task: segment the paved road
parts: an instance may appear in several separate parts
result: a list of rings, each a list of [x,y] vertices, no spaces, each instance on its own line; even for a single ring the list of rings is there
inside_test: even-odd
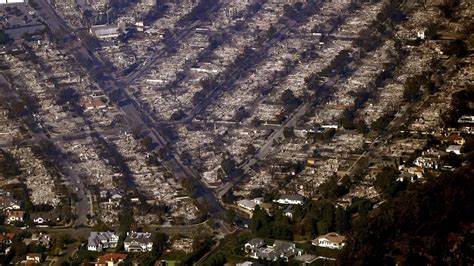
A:
[[[71,187],[78,196],[78,200],[75,204],[75,208],[76,220],[71,224],[75,226],[86,225],[87,223],[87,215],[89,212],[89,205],[87,199],[85,195],[85,189],[83,184],[75,171],[70,166],[66,165],[62,158],[58,157],[56,161],[60,162],[59,163],[59,167],[66,170],[68,172],[64,173],[71,183]],[[21,146],[25,144],[32,144],[37,143],[43,140],[54,140],[52,139],[48,139],[45,131],[37,133],[31,132],[30,133],[33,137],[29,140],[25,140],[24,142],[16,143],[14,146],[13,143],[1,143],[0,148],[14,147]],[[9,98],[7,99],[20,98],[16,91],[8,84],[3,84],[0,94],[1,93]],[[6,81],[2,76],[2,81]]]
[[[205,109],[215,98],[221,91],[222,88],[225,88],[231,85],[248,70],[240,68],[234,70],[226,80],[226,81],[213,89],[206,99],[192,109],[184,119],[178,122],[190,122],[194,117]],[[133,97],[133,95],[128,95],[126,96],[134,100],[134,104],[130,104],[124,107],[129,117],[134,117],[132,120],[140,126],[142,122],[148,122],[153,119],[147,115],[138,115],[138,111],[139,107],[137,106],[138,100]],[[290,21],[287,25],[274,34],[273,37],[267,40],[262,44],[261,49],[262,51],[266,51],[276,43],[280,41],[279,36],[285,35],[295,26],[300,24],[294,21]],[[213,192],[206,184],[201,181],[199,176],[193,172],[193,170],[184,165],[180,158],[175,157],[178,167],[182,169],[189,176],[193,176],[201,185],[202,192],[207,195],[212,194],[214,199],[215,197]],[[244,167],[244,169],[249,169],[259,158],[267,153],[273,140],[281,137],[284,129],[283,125],[279,130],[273,133],[265,145],[255,157],[251,160],[249,165]],[[129,84],[138,77],[137,75],[143,74],[145,70],[139,70],[132,75],[129,75],[126,80],[126,84]],[[165,147],[167,143],[166,140],[162,141],[158,133],[153,139]],[[295,115],[299,117],[305,114],[306,106],[304,106],[299,108]],[[252,58],[245,63],[248,64],[264,56],[265,52],[260,52],[258,58]],[[287,126],[294,126],[294,125],[298,119],[289,119],[286,123]],[[155,62],[155,58],[144,64],[143,69]],[[156,127],[152,126],[149,128],[153,133],[157,133]],[[222,196],[222,192],[217,194],[218,199]],[[151,121],[155,124],[157,122]],[[147,119],[143,119],[145,116]]]
[[[131,84],[142,76],[154,65],[161,59],[169,54],[166,47],[159,47],[159,49],[156,49],[154,53],[147,58],[146,58],[144,62],[132,72],[126,76],[116,80],[125,88],[131,85]],[[179,32],[175,36],[175,42],[179,42],[186,38],[190,36],[190,34],[195,32],[195,28],[197,28],[200,23],[197,21],[192,24],[186,27]]]
[[[39,7],[37,10],[38,15],[43,19],[52,31],[54,33],[65,33],[69,32],[66,25],[65,21],[58,17],[53,9],[47,2],[47,0],[36,0],[36,4],[37,3]]]
[[[75,219],[72,225],[73,227],[82,226],[88,225],[88,220],[87,215],[92,213],[88,199],[87,195],[88,191],[86,191],[84,184],[81,180],[81,178],[77,175],[77,171],[72,166],[68,167],[67,165],[62,165],[62,169],[66,169],[66,174],[72,184],[69,186],[73,188],[78,198],[78,200],[75,205]]]
[[[168,147],[168,140],[160,133],[160,129],[156,126],[150,126],[154,121],[141,109],[133,95],[129,95],[127,90],[123,90],[125,93],[126,104],[116,106],[127,121],[130,128],[141,127],[143,131],[150,132],[150,137],[159,145],[157,149],[161,147]],[[211,214],[217,217],[223,217],[225,209],[221,205],[219,201],[211,190],[204,185],[196,174],[182,162],[179,156],[174,156],[169,160],[164,162],[164,166],[179,179],[188,178],[193,178],[198,186],[198,191],[201,196],[201,201],[205,202]],[[67,40],[71,51],[93,62],[97,65],[101,65],[101,61],[90,54],[74,36],[73,31],[67,28],[67,25],[44,0],[37,0],[41,8],[38,13],[55,33],[62,35],[63,39]],[[101,87],[105,94],[109,95],[111,91],[124,88],[123,85],[129,85],[135,80],[145,73],[160,57],[166,55],[166,51],[162,50],[158,50],[156,54],[150,57],[144,65],[128,76],[118,82],[115,80],[111,80],[106,87]],[[193,31],[193,29],[200,23],[194,23],[176,35],[178,40],[184,38]]]
[[[145,74],[152,66],[157,64],[158,61],[164,57],[169,55],[169,52],[167,48],[162,46],[155,50],[154,53],[147,58],[145,60],[142,64],[129,74],[125,77],[118,78],[117,81],[124,89],[131,85],[138,79]],[[195,29],[199,27],[203,23],[198,20],[185,27],[174,33],[174,42],[178,43],[183,40],[189,37],[190,35],[195,33]],[[207,11],[211,14],[221,8],[224,2],[219,2],[219,4],[215,5]]]
[[[304,116],[310,103],[306,103],[299,106],[291,116],[275,131],[271,134],[262,147],[253,158],[248,161],[239,167],[245,172],[240,176],[232,179],[217,189],[217,196],[221,197],[228,192],[228,190],[238,183],[242,177],[246,175],[251,168],[253,166],[260,160],[266,157],[266,156],[271,150],[275,142],[277,142],[285,137],[283,135],[285,129],[288,128],[294,127],[299,120]]]
[[[314,102],[307,102],[297,108],[293,113],[283,124],[279,129],[272,133],[263,146],[252,159],[248,160],[238,167],[243,170],[243,174],[240,175],[233,178],[221,186],[215,191],[218,196],[223,196],[235,185],[240,182],[242,178],[246,176],[251,167],[255,165],[258,161],[266,157],[266,155],[270,152],[274,142],[284,138],[283,133],[285,129],[290,127],[294,127],[296,124],[306,112],[309,106],[314,104]],[[350,13],[345,12],[342,18],[343,18],[339,24],[334,25],[330,33],[333,37],[346,38],[350,39],[354,36],[347,36],[334,34],[334,32],[341,23],[346,20]],[[339,83],[340,76],[336,76],[329,78],[326,82],[327,87],[333,87],[338,81]],[[321,103],[317,104],[320,105]]]
[[[42,141],[46,140],[50,141],[54,143],[63,142],[72,142],[80,140],[88,139],[95,134],[100,134],[100,135],[112,138],[118,135],[122,132],[128,130],[121,128],[113,128],[115,129],[101,130],[96,130],[92,131],[88,130],[83,132],[64,134],[57,134],[53,136],[48,137],[45,135],[35,135],[29,139],[25,139],[17,141],[10,141],[0,140],[0,149],[5,148],[32,146],[38,144]]]

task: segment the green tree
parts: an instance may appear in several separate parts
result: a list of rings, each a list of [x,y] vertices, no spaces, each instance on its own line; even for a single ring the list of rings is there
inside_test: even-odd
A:
[[[473,165],[471,163],[455,172],[443,173],[438,177],[410,189],[387,201],[377,209],[373,210],[367,221],[353,228],[349,239],[338,260],[339,265],[393,265],[397,264],[410,265],[445,265],[447,260],[453,265],[466,265],[471,253],[471,241],[446,241],[446,239],[465,239],[471,229],[464,226],[473,222],[474,218],[474,201],[472,200],[474,193]]]
[[[230,210],[226,210],[225,214],[225,218],[226,222],[232,224],[236,216],[236,214],[234,210],[232,209],[228,209]]]
[[[249,155],[255,155],[257,152],[257,150],[254,145],[250,144],[248,145],[246,150]]]
[[[333,231],[335,222],[334,216],[335,212],[335,208],[333,204],[331,203],[327,203],[323,205],[322,213],[322,217],[323,217],[322,221],[326,223],[327,227],[326,231]],[[319,227],[318,230],[319,232]]]
[[[463,161],[461,157],[453,152],[450,152],[450,153],[442,157],[442,161],[446,164],[450,166],[457,167],[461,166],[462,162]]]
[[[0,30],[0,44],[7,44],[11,42],[12,40],[8,34],[7,33],[6,34],[4,30]]]
[[[224,265],[227,261],[223,253],[221,252],[219,252],[214,254],[207,260],[206,265],[213,266],[219,266]]]
[[[413,76],[415,77],[408,78],[405,83],[404,86],[403,96],[405,100],[412,101],[412,102],[418,100],[421,95],[421,88],[420,90],[421,85],[420,78],[422,77],[417,76]]]
[[[380,117],[371,124],[371,129],[379,132],[386,131],[388,127],[394,116],[390,113],[386,113],[388,114],[385,114]]]
[[[18,175],[20,172],[18,164],[15,158],[9,153],[5,151],[1,150],[0,151],[0,175],[2,175],[5,177],[10,177]]]
[[[59,105],[63,105],[69,102],[78,102],[80,97],[80,96],[76,91],[74,88],[72,88],[68,87],[70,88],[61,89],[58,94],[57,97],[56,103]]]
[[[316,236],[318,234],[317,221],[312,215],[308,214],[307,214],[303,221],[304,223],[304,231],[307,236],[312,237]]]
[[[469,54],[468,53],[469,51],[468,47],[464,41],[460,40],[449,41],[446,45],[444,45],[442,49],[444,54],[451,56],[460,57],[464,57]]]
[[[358,120],[357,122],[356,120],[355,127],[356,129],[359,134],[364,134],[368,132],[369,130],[369,129],[365,121],[363,120]]]
[[[342,196],[348,193],[349,189],[345,186],[342,184],[338,184],[337,179],[337,177],[331,177],[324,183],[320,186],[320,189],[321,193],[324,197],[331,198],[337,198]]]
[[[178,109],[178,110],[174,112],[171,116],[171,120],[176,121],[180,120],[186,117],[186,113],[181,109]]]
[[[351,130],[355,128],[354,121],[355,117],[355,113],[354,110],[350,109],[347,109],[343,111],[343,112],[340,119],[340,122],[344,129]]]
[[[153,148],[153,139],[149,136],[147,136],[143,138],[141,142],[143,146],[146,150],[152,150]]]
[[[224,158],[221,163],[222,170],[224,171],[226,175],[230,176],[233,172],[235,168],[235,162],[230,158]]]
[[[349,229],[349,218],[346,211],[343,208],[339,207],[337,209],[336,207],[335,218],[335,230],[340,233],[343,233]]]
[[[297,98],[294,94],[292,90],[288,89],[286,89],[282,94],[281,98],[283,103],[286,105],[290,105],[299,104],[301,103],[301,100]]]
[[[325,234],[329,232],[329,226],[326,221],[321,221],[317,222],[318,235],[319,234]]]
[[[119,214],[119,232],[123,234],[127,233],[131,229],[133,224],[135,223],[133,210],[131,206],[127,206],[129,205],[127,204],[124,205],[121,214]]]
[[[377,174],[376,179],[374,183],[375,187],[385,195],[389,197],[393,197],[394,196],[406,186],[406,183],[402,182],[400,182],[396,180],[400,173],[396,170],[391,168],[384,168],[381,172]]]
[[[39,6],[38,5],[35,0],[28,0],[28,5],[32,7],[34,9],[38,9]]]
[[[270,233],[270,218],[267,213],[263,208],[262,210],[258,204],[254,209],[250,227],[252,231],[253,232],[257,235],[261,237],[269,237]]]
[[[165,249],[167,241],[167,236],[166,234],[161,232],[157,232],[154,239],[153,244],[153,249],[155,253],[161,253]]]
[[[251,114],[250,113],[245,107],[241,106],[242,107],[239,107],[235,114],[234,119],[238,122],[240,122],[247,118],[249,118]]]
[[[223,198],[223,202],[227,204],[231,204],[234,203],[235,199],[235,196],[232,189],[231,189],[226,193],[224,194],[222,198]]]

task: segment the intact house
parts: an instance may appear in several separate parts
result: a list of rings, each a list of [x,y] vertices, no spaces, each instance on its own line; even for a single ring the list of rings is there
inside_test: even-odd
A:
[[[41,262],[42,255],[39,253],[28,253],[26,256],[26,260],[22,262],[25,264],[40,264]]]
[[[236,202],[237,206],[238,206],[246,210],[253,212],[255,209],[257,205],[258,205],[262,207],[263,203],[264,205],[263,198],[255,198],[251,200],[247,199],[243,199]]]
[[[274,261],[281,260],[288,261],[292,258],[303,254],[303,250],[297,249],[295,244],[291,242],[276,240],[274,241],[273,245],[266,245],[264,239],[256,238],[251,240],[245,244],[245,251],[249,257],[256,259],[262,259],[270,261]]]
[[[32,244],[32,243],[43,246],[44,247],[49,248],[50,246],[51,239],[50,235],[41,233],[37,234],[32,234],[31,238],[26,238],[22,241],[27,245]]]
[[[59,222],[60,220],[56,212],[40,212],[36,213],[32,213],[30,216],[30,220],[32,220],[34,224],[39,225],[45,225],[54,222]]]
[[[259,238],[255,238],[246,243],[244,247],[246,252],[249,253],[249,251],[256,250],[264,246],[265,245],[265,241],[263,239]]]
[[[451,153],[449,152],[454,152],[455,154],[460,155],[461,153],[462,146],[460,145],[450,145],[446,150],[446,152]]]
[[[115,248],[119,239],[118,235],[112,232],[106,231],[108,232],[96,232],[92,231],[88,239],[88,250],[91,251],[103,251],[104,249],[111,248]]]
[[[309,254],[305,254],[295,257],[295,261],[299,261],[300,263],[300,265],[314,265],[315,261],[318,259],[315,255]]]
[[[124,241],[124,245],[125,251],[130,252],[143,252],[152,251],[153,247],[153,241],[151,233],[147,232],[143,233],[137,232],[132,232],[134,231],[127,233],[127,235]]]
[[[450,143],[452,143],[456,145],[464,145],[466,141],[460,134],[456,133],[452,133],[452,134],[447,137],[446,136],[445,142]]]
[[[111,39],[119,37],[121,33],[125,31],[125,25],[121,24],[123,25],[116,25],[118,26],[112,25],[95,25],[90,28],[90,33],[96,37],[100,39]]]
[[[418,157],[414,160],[413,164],[420,167],[425,168],[438,169],[440,165],[438,160],[436,158],[426,157],[420,156],[422,157]]]
[[[95,266],[115,266],[122,265],[123,263],[126,259],[128,255],[123,253],[107,253],[103,255],[99,257],[98,256],[97,263],[96,261]]]
[[[291,205],[303,205],[305,200],[305,199],[302,195],[296,194],[286,194],[288,195],[283,195],[281,196],[276,200],[273,201],[276,202],[280,204]]]
[[[345,246],[346,237],[333,232],[327,234],[319,236],[311,242],[315,246],[316,246],[328,248],[333,249],[340,249]]]
[[[0,192],[0,210],[4,211],[9,210],[16,210],[21,209],[22,202],[13,198],[9,192],[2,192],[4,191]]]
[[[1,234],[0,235],[0,244],[4,244],[8,245],[12,243],[13,238],[15,237],[15,233],[3,233]]]
[[[291,205],[286,208],[285,209],[283,212],[284,216],[289,217],[287,218],[293,219],[293,217],[295,213],[295,211],[292,205]]]
[[[244,261],[246,262],[237,263],[236,266],[260,266],[262,265],[256,262],[250,261]]]
[[[255,201],[246,199],[244,199],[236,202],[237,205],[242,208],[249,211],[254,211],[254,210],[257,205],[257,203]]]
[[[474,124],[474,116],[472,115],[465,115],[461,116],[458,120],[458,123],[462,124],[466,123],[464,124]]]
[[[107,103],[103,100],[99,98],[85,98],[81,99],[81,105],[86,112],[88,111],[104,109],[107,108]]]
[[[24,220],[25,212],[21,210],[7,210],[6,213],[6,223],[9,224],[15,222],[24,222]]]

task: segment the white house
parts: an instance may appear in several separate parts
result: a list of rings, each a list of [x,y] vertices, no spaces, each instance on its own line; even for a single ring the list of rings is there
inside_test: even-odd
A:
[[[446,152],[451,153],[449,152],[453,152],[458,155],[462,154],[461,153],[461,150],[462,146],[460,145],[450,145],[446,150]]]
[[[280,204],[284,204],[286,205],[290,204],[295,205],[303,205],[305,200],[303,196],[297,194],[294,194],[290,195],[283,195],[278,199],[273,201]]]
[[[289,205],[291,206],[289,206],[285,209],[283,213],[284,215],[285,216],[291,219],[293,219],[293,218],[295,211],[293,207],[294,206]]]
[[[261,265],[255,262],[249,261],[244,261],[246,262],[237,263],[236,266],[252,266]]]
[[[112,25],[95,25],[90,28],[90,33],[100,39],[108,39],[115,38],[119,36],[123,30],[121,27]]]
[[[461,116],[458,120],[458,124],[459,123],[474,124],[474,116],[470,115],[465,115]]]
[[[147,232],[143,233],[135,232],[131,231],[133,232],[127,233],[127,236],[124,241],[124,245],[125,251],[130,252],[143,252],[152,251],[153,247],[153,241],[151,233]]]
[[[17,210],[21,208],[21,201],[16,200],[12,199],[6,199],[2,198],[1,200],[0,198],[0,209],[3,210]]]
[[[31,220],[36,224],[40,225],[44,224],[48,224],[50,222],[57,222],[61,220],[57,214],[58,213],[48,212],[37,212],[39,213],[34,213],[30,214],[30,220]]]
[[[25,3],[25,0],[0,0],[0,5],[7,4],[14,4]]]
[[[11,194],[8,192],[0,191],[0,210],[16,210],[21,209],[22,202],[13,198]]]
[[[91,232],[89,237],[88,240],[88,250],[91,251],[101,251],[108,248],[115,248],[119,239],[118,235],[112,232],[106,231],[108,232]]]
[[[265,245],[265,241],[263,239],[259,238],[254,238],[244,245],[244,250],[245,248],[246,253],[248,253],[250,258],[258,259],[258,257],[257,253],[258,249],[264,246]]]
[[[39,264],[41,261],[41,254],[37,253],[28,253],[26,256],[26,264]]]
[[[439,164],[437,160],[433,158],[427,157],[419,157],[415,159],[414,164],[415,165],[424,168],[438,169],[439,168]]]
[[[257,204],[254,201],[246,199],[244,199],[236,202],[237,205],[242,208],[247,210],[252,211],[254,210]]]
[[[346,237],[338,234],[334,232],[319,236],[311,242],[315,246],[316,246],[328,248],[333,249],[340,249],[345,245]]]
[[[265,244],[264,239],[256,238],[251,240],[245,244],[244,249],[248,256],[255,259],[261,259],[271,261],[276,261],[280,259],[285,261],[289,261],[289,259],[303,254],[303,250],[296,248],[296,245],[294,243],[285,241],[277,240],[274,241],[273,245],[269,246]]]

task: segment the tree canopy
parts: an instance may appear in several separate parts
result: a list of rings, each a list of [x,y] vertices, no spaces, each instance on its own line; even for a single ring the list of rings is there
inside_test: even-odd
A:
[[[474,216],[474,178],[474,169],[472,163],[454,173],[448,173],[405,192],[393,199],[388,201],[374,211],[367,220],[357,225],[351,233],[347,244],[338,262],[341,265],[442,265],[446,264],[457,265],[469,264],[468,254],[473,239],[464,237],[469,233]]]

